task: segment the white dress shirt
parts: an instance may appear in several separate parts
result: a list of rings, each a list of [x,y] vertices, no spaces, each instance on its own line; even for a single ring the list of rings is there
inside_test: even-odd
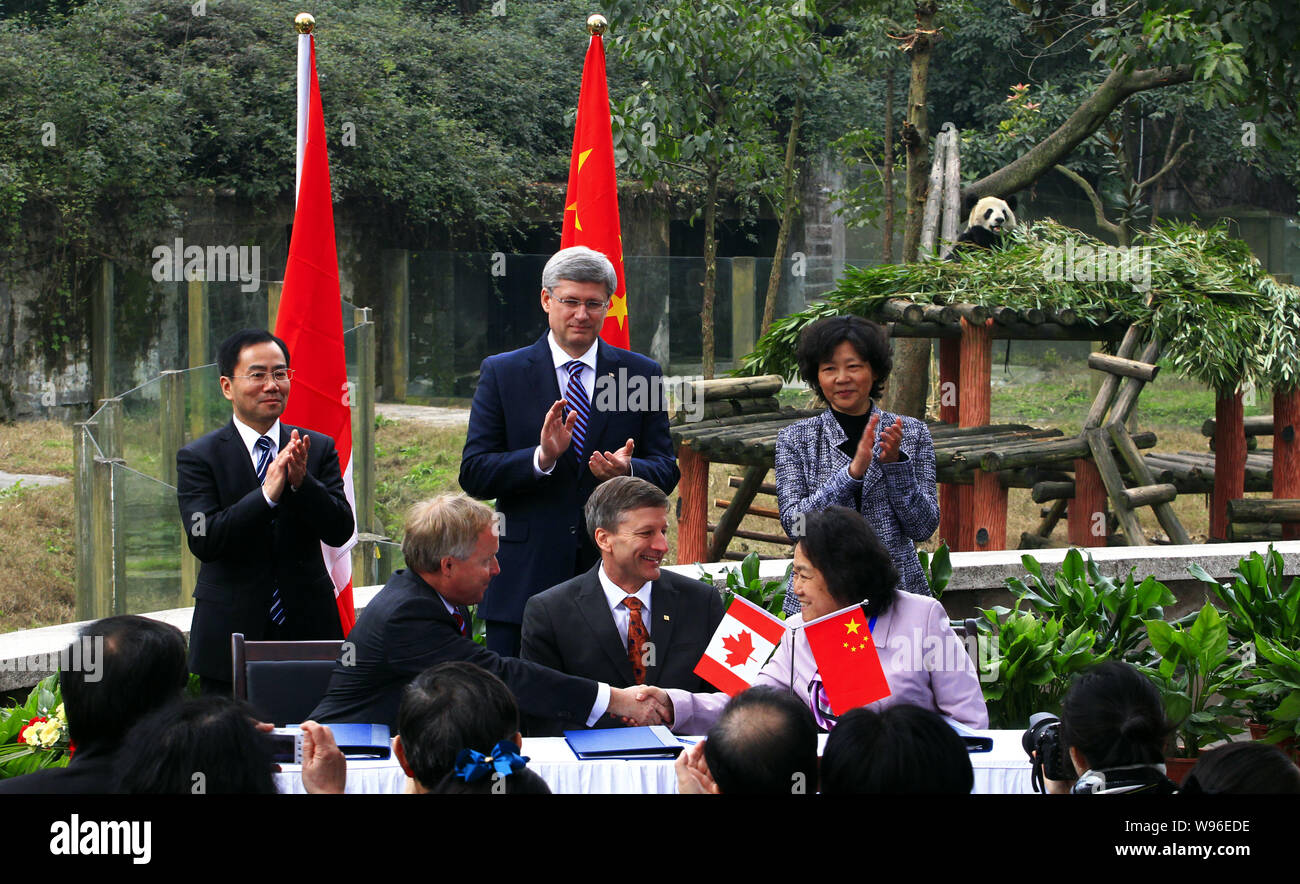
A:
[[[629,645],[628,632],[630,621],[630,610],[622,603],[630,596],[624,589],[618,586],[608,577],[602,563],[598,571],[599,580],[608,602],[618,633],[622,638],[625,648]],[[649,636],[651,625],[651,581],[646,581],[636,593],[630,594],[640,600],[642,605],[642,622]]]
[[[569,372],[565,365],[574,359],[559,346],[552,330],[547,334],[547,340],[551,353],[559,390],[562,398],[566,393],[569,381]],[[584,364],[579,378],[587,397],[590,411],[593,398],[596,372],[596,356],[599,343],[598,338],[585,353],[577,359]],[[540,468],[541,447],[539,443],[534,452],[533,465],[535,477],[551,474],[554,469],[554,463],[548,471]]]
[[[274,460],[279,451],[278,442],[280,434],[280,422],[278,418],[265,434],[261,434],[256,430],[244,423],[237,417],[233,417],[233,423],[246,447],[255,473],[257,468],[257,458],[255,447],[257,440],[263,435],[267,436],[271,444],[270,460]],[[278,502],[271,499],[263,486],[262,493],[265,500],[273,508],[278,506]]]

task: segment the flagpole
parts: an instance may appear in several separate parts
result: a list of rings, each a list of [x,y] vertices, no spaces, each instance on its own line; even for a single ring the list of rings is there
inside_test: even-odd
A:
[[[312,39],[315,23],[314,17],[308,13],[298,13],[294,21],[298,36],[297,76],[296,81],[297,108],[295,203],[300,186],[308,123],[310,64]]]

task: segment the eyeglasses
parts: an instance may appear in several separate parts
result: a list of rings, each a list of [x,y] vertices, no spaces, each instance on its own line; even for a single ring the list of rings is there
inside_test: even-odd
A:
[[[264,384],[268,376],[278,384],[288,383],[294,375],[295,370],[287,368],[281,368],[270,372],[264,371],[253,371],[246,375],[233,375],[232,377],[247,379],[256,385]]]
[[[585,306],[588,313],[597,313],[605,311],[609,305],[609,301],[582,300],[571,298],[552,298],[559,304],[570,310],[575,310],[581,306]]]

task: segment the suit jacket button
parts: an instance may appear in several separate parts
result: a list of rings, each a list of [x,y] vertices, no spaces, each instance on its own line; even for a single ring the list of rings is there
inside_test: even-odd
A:
[[[570,532],[572,535],[576,535],[576,529],[575,525],[570,527]]]

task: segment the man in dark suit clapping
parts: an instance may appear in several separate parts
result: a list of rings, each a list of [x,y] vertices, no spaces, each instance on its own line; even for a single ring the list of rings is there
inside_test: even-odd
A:
[[[492,581],[478,615],[487,622],[487,646],[502,655],[518,655],[524,606],[531,595],[588,570],[600,557],[585,530],[582,507],[597,484],[617,476],[635,475],[670,493],[680,477],[671,441],[660,366],[644,356],[606,344],[597,338],[617,282],[614,269],[607,256],[579,245],[559,251],[548,261],[542,276],[541,306],[548,316],[549,332],[531,346],[484,359],[474,397],[459,477],[460,488],[476,498],[496,500],[496,508],[505,518],[500,550],[501,574]]]
[[[249,640],[342,639],[333,583],[326,570],[320,543],[342,547],[351,537],[356,524],[344,488],[333,440],[325,434],[281,424],[280,417],[286,407],[292,376],[286,344],[265,330],[245,329],[224,340],[218,352],[221,392],[232,403],[232,422],[177,451],[177,497],[189,549],[202,562],[194,590],[195,606],[190,635],[190,670],[199,675],[203,693],[232,694],[231,634],[240,631]]]

